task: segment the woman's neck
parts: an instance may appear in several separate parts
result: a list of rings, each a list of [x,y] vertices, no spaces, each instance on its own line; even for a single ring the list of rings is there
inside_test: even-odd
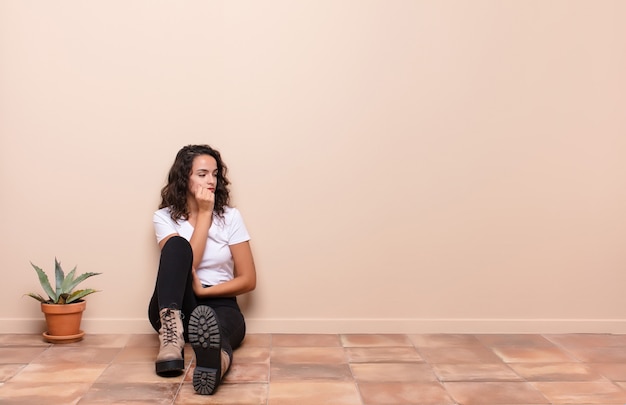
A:
[[[197,217],[198,211],[198,207],[197,203],[194,198],[188,197],[187,200],[187,206],[190,218],[195,217],[193,218]]]

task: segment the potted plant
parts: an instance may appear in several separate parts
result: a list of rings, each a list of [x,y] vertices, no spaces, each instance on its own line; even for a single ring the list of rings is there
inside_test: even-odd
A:
[[[53,289],[45,272],[31,262],[32,266],[37,273],[41,286],[46,294],[47,298],[39,294],[29,292],[27,295],[41,302],[41,309],[45,316],[47,330],[43,334],[46,341],[53,343],[69,343],[81,340],[85,333],[80,328],[83,312],[86,306],[86,302],[83,298],[88,295],[99,291],[92,289],[75,289],[81,282],[90,277],[101,274],[99,273],[89,272],[76,276],[76,267],[66,275],[63,270],[59,261],[55,257],[55,289]]]

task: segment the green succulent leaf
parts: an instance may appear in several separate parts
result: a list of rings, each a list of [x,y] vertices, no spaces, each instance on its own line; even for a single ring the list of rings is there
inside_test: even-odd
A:
[[[75,268],[67,274],[64,279],[62,284],[61,285],[61,289],[62,293],[71,293],[72,289],[73,289],[72,284],[74,281],[75,274],[77,267],[73,267]]]
[[[61,287],[62,287],[65,277],[64,273],[61,266],[60,261],[59,263],[56,257],[55,258],[55,273],[56,293],[57,297],[61,295],[64,291],[62,291]]]
[[[102,273],[88,272],[82,274],[75,279],[70,281],[72,282],[69,285],[69,289],[64,290],[67,292],[72,292],[76,286],[86,279],[93,276],[101,274]]]
[[[88,295],[99,291],[100,290],[90,289],[85,289],[81,290],[78,290],[74,292],[68,297],[67,296],[66,303],[68,304],[79,300]]]
[[[48,277],[42,269],[35,265],[31,262],[32,267],[36,270],[41,285],[45,292],[49,297],[50,301],[55,302],[57,301],[57,296],[51,286]]]
[[[27,295],[43,303],[45,303],[49,302],[49,297],[48,299],[44,298],[39,294],[33,293],[29,293],[25,295]]]

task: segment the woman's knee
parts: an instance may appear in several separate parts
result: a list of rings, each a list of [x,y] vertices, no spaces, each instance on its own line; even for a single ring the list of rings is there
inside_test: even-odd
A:
[[[189,242],[181,236],[173,236],[168,239],[161,250],[159,269],[159,275],[157,281],[159,285],[159,278],[165,277],[169,280],[169,276],[163,276],[166,275],[176,273],[180,273],[181,269],[191,270],[193,259],[193,251]],[[160,280],[162,282],[168,282],[165,280]]]
[[[176,235],[169,238],[164,245],[161,252],[162,255],[172,253],[179,255],[180,254],[184,254],[193,255],[192,248],[190,244],[186,239],[181,236]]]

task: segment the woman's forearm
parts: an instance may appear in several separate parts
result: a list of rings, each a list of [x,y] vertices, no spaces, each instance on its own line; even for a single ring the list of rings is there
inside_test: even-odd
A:
[[[202,298],[217,297],[233,297],[252,291],[256,285],[256,281],[252,280],[248,277],[240,276],[226,282],[214,286],[206,287],[202,287],[197,284],[194,284],[194,291],[197,296]]]
[[[190,243],[193,253],[193,268],[198,268],[204,254],[207,244],[208,234],[212,219],[212,212],[202,212],[198,214],[193,233],[190,239]]]

